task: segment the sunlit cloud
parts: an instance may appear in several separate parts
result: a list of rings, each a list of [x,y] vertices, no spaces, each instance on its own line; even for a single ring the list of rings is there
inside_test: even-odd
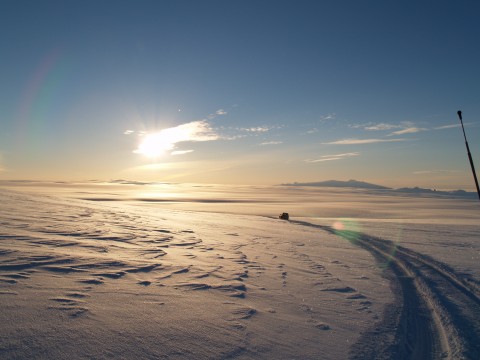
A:
[[[196,121],[180,125],[175,127],[164,129],[159,132],[151,134],[146,134],[142,142],[134,152],[143,155],[154,158],[164,154],[176,148],[176,144],[182,142],[200,142],[216,140],[220,138],[210,126],[208,122],[204,120],[200,121]]]
[[[225,140],[235,140],[248,137],[244,134],[238,134],[236,135],[222,135],[222,139]]]
[[[403,128],[402,127],[401,125],[382,123],[378,123],[380,124],[376,124],[368,126],[362,127],[366,130],[371,131],[382,131],[395,129],[399,128]]]
[[[273,129],[272,127],[264,126],[259,126],[259,127],[241,128],[239,128],[239,130],[247,132],[258,133],[267,132]]]
[[[427,131],[429,129],[423,128],[414,127],[410,127],[408,128],[393,132],[387,136],[401,135],[415,133],[423,131]]]
[[[318,132],[319,130],[316,128],[310,130],[309,131],[308,129],[307,134],[313,134]]]
[[[210,114],[206,117],[210,120],[211,120],[219,116],[222,116],[227,115],[227,111],[226,111],[223,109],[219,109],[214,113]]]
[[[134,133],[134,131],[132,130],[125,130],[124,133],[125,135],[129,135]]]
[[[350,152],[352,153],[347,153],[331,155],[326,155],[322,156],[318,159],[313,159],[305,160],[305,162],[314,163],[318,162],[331,161],[340,160],[351,157],[357,156],[360,154],[357,152]]]
[[[284,142],[280,141],[270,141],[266,142],[263,142],[259,144],[263,146],[266,145],[274,145],[281,144]]]
[[[407,141],[407,139],[395,138],[397,139],[346,139],[323,143],[321,144],[330,145],[357,145],[378,143],[393,142],[398,142]]]
[[[461,126],[460,124],[449,124],[451,125],[446,125],[433,128],[436,130],[441,130],[446,129],[457,128]]]
[[[330,113],[320,116],[320,121],[324,121],[335,120],[336,118],[336,114],[334,113]]]
[[[220,127],[216,129],[221,132],[221,136],[222,140],[235,140],[248,137],[257,137],[275,129],[280,129],[284,127],[280,125],[259,125],[261,126],[241,127]]]
[[[173,151],[172,150],[171,155],[181,155],[193,152],[195,150],[178,150],[177,151]]]
[[[400,131],[405,130],[411,128],[415,128],[415,124],[413,122],[409,121],[404,121],[399,124],[383,123],[372,123],[372,122],[360,124],[356,124],[350,125],[351,128],[358,129],[362,129],[368,131],[386,131],[396,129],[403,129],[398,131]]]

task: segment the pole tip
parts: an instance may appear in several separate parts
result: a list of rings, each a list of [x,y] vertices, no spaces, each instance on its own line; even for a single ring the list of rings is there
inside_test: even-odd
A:
[[[462,120],[462,111],[459,110],[458,112],[457,110],[457,114],[460,120]]]

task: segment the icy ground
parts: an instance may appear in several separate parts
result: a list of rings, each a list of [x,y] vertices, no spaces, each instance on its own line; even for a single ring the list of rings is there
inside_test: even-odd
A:
[[[424,199],[430,206],[413,207],[403,219],[386,214],[420,200],[387,199],[369,194],[349,194],[360,216],[347,219],[331,216],[341,211],[341,203],[325,207],[325,217],[305,216],[306,210],[288,222],[266,215],[272,208],[258,202],[248,215],[248,205],[239,201],[243,194],[230,203],[214,202],[181,202],[181,210],[173,204],[121,201],[99,201],[107,196],[105,190],[86,200],[72,198],[72,191],[56,192],[62,196],[45,195],[2,189],[0,193],[0,358],[191,359],[254,359],[458,358],[473,359],[479,354],[480,316],[479,284],[480,272],[480,208],[473,202],[442,199]]]

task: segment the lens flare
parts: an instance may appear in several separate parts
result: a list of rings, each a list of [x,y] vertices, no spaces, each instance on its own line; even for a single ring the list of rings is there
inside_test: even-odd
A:
[[[59,49],[54,49],[46,54],[39,61],[34,72],[22,92],[20,104],[16,120],[16,135],[15,144],[19,147],[37,152],[50,145],[52,143],[45,140],[50,133],[52,124],[49,120],[52,116],[52,112],[58,111],[58,107],[61,106],[62,95],[65,90],[65,81],[69,67],[65,57]]]
[[[390,226],[395,224],[389,224],[387,232],[391,235],[386,237],[382,235],[379,237],[363,233],[360,232],[360,224],[352,219],[339,219],[334,221],[331,227],[334,233],[339,236],[355,245],[359,245],[362,246],[362,243],[366,243],[372,241],[374,244],[376,239],[381,240],[382,246],[378,248],[380,249],[384,255],[385,261],[379,264],[381,269],[388,269],[395,258],[402,236],[402,231],[403,227],[402,224],[397,224],[396,230],[392,234],[391,230],[394,230],[394,227]]]
[[[385,269],[389,268],[392,261],[395,258],[398,247],[402,237],[403,224],[399,223],[397,229],[396,234],[394,238],[390,240],[390,246],[387,251],[388,255],[387,259],[385,263],[381,264],[381,267]]]
[[[337,230],[338,231],[344,230],[345,228],[344,224],[340,221],[335,221],[333,225],[332,224],[333,229]]]
[[[358,222],[357,222],[352,219],[339,219],[334,222],[332,226],[335,234],[353,243],[357,241],[360,233],[359,226]]]

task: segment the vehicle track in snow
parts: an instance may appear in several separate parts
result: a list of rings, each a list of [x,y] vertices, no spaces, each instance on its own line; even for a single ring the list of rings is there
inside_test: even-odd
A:
[[[480,291],[478,281],[456,273],[452,268],[426,255],[401,246],[392,241],[353,231],[339,230],[329,226],[313,224],[308,222],[292,220],[293,224],[314,227],[339,236],[370,252],[387,271],[386,276],[390,278],[396,299],[394,304],[387,306],[382,323],[365,333],[353,348],[351,359],[477,359],[480,353]],[[394,332],[395,336],[387,337],[388,332]]]

